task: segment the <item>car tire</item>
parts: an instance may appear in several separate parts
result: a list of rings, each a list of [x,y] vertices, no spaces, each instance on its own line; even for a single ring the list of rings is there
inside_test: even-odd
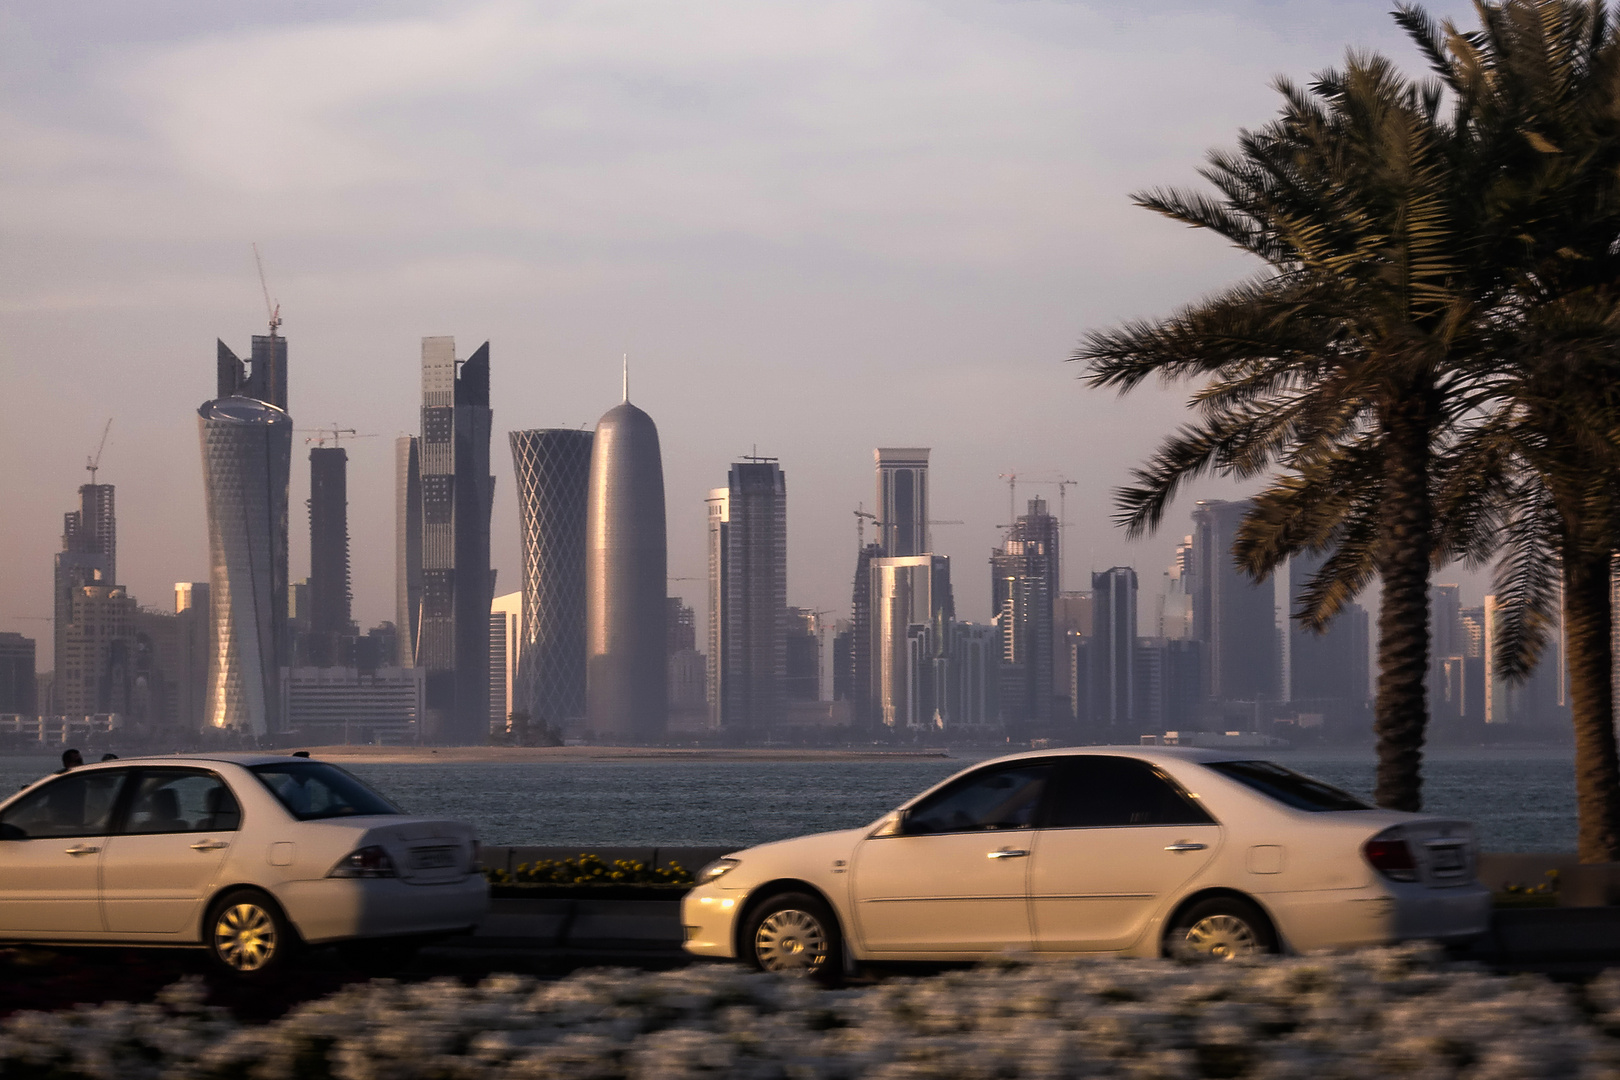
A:
[[[1276,935],[1269,920],[1256,904],[1238,897],[1216,896],[1193,904],[1181,912],[1165,935],[1164,954],[1174,959],[1225,961],[1278,951]]]
[[[827,904],[818,897],[800,892],[789,892],[771,896],[752,909],[744,926],[742,941],[744,959],[756,969],[810,978],[827,983],[836,982],[842,974],[844,942],[837,918]]]
[[[284,969],[297,949],[299,939],[278,905],[265,893],[256,889],[235,889],[221,896],[210,907],[204,925],[204,943],[214,967],[235,978],[265,979]]]

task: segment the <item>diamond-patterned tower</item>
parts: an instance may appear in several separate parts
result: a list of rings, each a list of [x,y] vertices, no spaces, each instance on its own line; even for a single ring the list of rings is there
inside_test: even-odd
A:
[[[586,696],[585,628],[586,622],[586,524],[593,432],[573,429],[534,429],[509,433],[519,505],[524,617],[513,709],[528,712],[531,724],[565,725],[585,716]]]
[[[213,633],[204,723],[213,728],[231,728],[261,737],[280,728],[280,668],[286,661],[285,600],[287,593],[288,480],[291,460],[292,422],[286,411],[252,398],[233,397],[207,402],[198,410],[210,544],[210,590]]]

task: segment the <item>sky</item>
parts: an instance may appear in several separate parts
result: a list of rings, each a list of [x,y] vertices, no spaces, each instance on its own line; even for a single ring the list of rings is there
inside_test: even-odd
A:
[[[0,3],[0,628],[40,639],[39,668],[50,666],[51,558],[107,419],[113,420],[98,479],[117,486],[120,582],[147,607],[172,610],[172,584],[209,576],[196,407],[214,395],[215,337],[244,355],[268,319],[251,246],[257,242],[289,345],[290,411],[297,427],[292,489],[292,577],[308,573],[306,440],[325,427],[350,428],[349,519],[355,618],[365,627],[393,617],[393,437],[418,430],[420,337],[454,334],[461,357],[490,341],[497,487],[491,539],[500,593],[520,587],[519,547],[508,430],[589,425],[619,401],[621,357],[629,355],[632,397],[660,426],[668,509],[671,591],[704,611],[704,496],[742,454],[779,457],[789,492],[789,603],[842,615],[849,607],[857,507],[873,508],[873,447],[931,446],[931,494],[937,550],[951,556],[959,618],[989,619],[989,554],[1009,513],[1008,474],[1018,474],[1017,500],[1066,491],[1066,587],[1088,587],[1088,570],[1135,565],[1146,612],[1195,500],[1238,493],[1221,480],[1190,488],[1155,537],[1129,543],[1112,522],[1112,492],[1186,414],[1187,387],[1149,387],[1124,398],[1085,387],[1067,358],[1085,331],[1170,311],[1258,268],[1218,240],[1131,206],[1133,190],[1197,183],[1202,157],[1277,113],[1276,75],[1303,80],[1357,48],[1383,51],[1417,73],[1420,61],[1379,0],[1158,0],[1154,3],[942,0],[622,2],[77,0],[73,4]],[[1448,0],[1429,10],[1468,22],[1470,5]],[[1479,602],[1480,582],[1465,575],[1465,601]]]

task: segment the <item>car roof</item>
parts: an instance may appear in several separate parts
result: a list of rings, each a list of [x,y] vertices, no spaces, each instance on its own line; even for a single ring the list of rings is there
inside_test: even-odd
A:
[[[199,752],[121,757],[106,761],[92,762],[73,768],[73,772],[106,768],[113,768],[135,764],[146,765],[193,765],[201,763],[225,763],[248,766],[312,760],[287,754],[247,753],[219,753]]]
[[[1264,757],[1264,750],[1243,751],[1188,747],[1128,745],[1058,747],[1024,752],[994,759],[997,763],[1063,756],[1094,755],[1131,757],[1153,763],[1190,763],[1203,764],[1231,761],[1249,761]]]

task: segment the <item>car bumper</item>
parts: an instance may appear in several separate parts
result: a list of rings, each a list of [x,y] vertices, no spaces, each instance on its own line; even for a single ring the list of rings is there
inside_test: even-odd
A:
[[[700,886],[689,891],[682,900],[681,915],[685,938],[683,948],[694,955],[723,958],[735,958],[735,927],[746,893],[741,890],[731,890],[710,886]]]
[[[349,939],[453,932],[474,927],[489,911],[489,888],[482,875],[472,875],[459,882],[417,886],[394,879],[352,879],[330,878],[286,883],[275,890],[279,902],[305,942],[318,943]]]
[[[1463,940],[1484,933],[1489,926],[1492,903],[1490,891],[1477,883],[1441,889],[1394,883],[1361,889],[1314,891],[1263,896],[1289,950],[1305,953],[1316,949],[1379,945],[1414,939]]]

